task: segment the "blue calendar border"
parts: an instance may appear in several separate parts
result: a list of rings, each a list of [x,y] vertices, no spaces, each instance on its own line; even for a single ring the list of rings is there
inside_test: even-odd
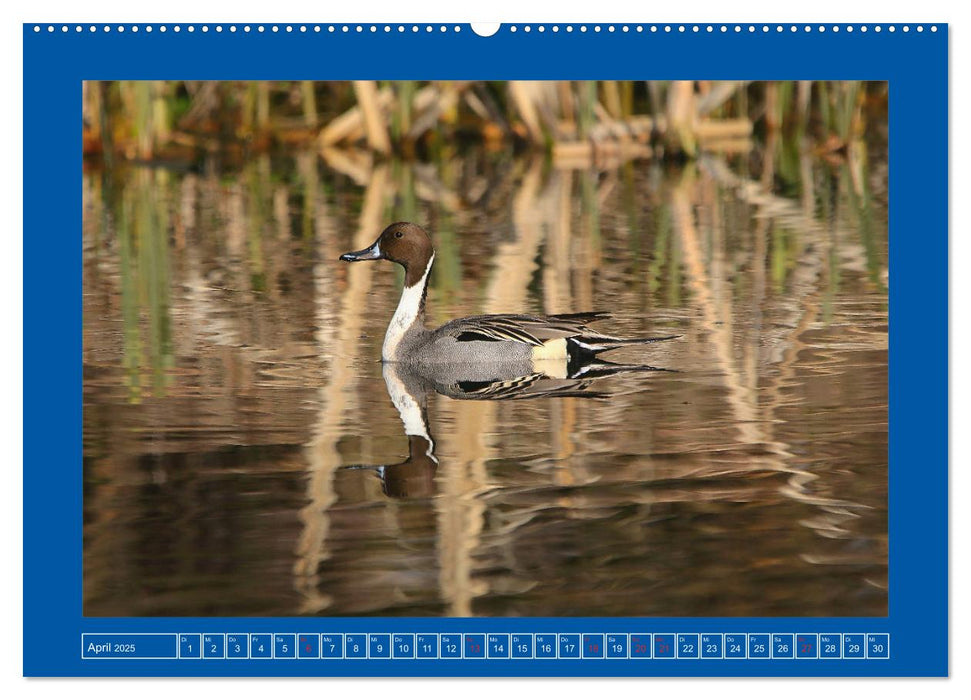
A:
[[[478,37],[467,24],[402,33],[368,25],[300,32],[299,25],[265,25],[265,32],[215,31],[216,25],[182,25],[179,33],[112,24],[110,32],[44,24],[24,24],[24,603],[23,671],[26,676],[362,676],[942,676],[948,669],[948,25],[882,24],[848,33],[846,24],[774,25],[707,30],[707,24],[665,25],[634,24],[573,31],[503,26],[494,37]],[[191,79],[886,79],[890,86],[890,338],[889,615],[885,618],[606,618],[439,619],[435,618],[83,618],[82,613],[82,461],[80,100],[82,79]],[[78,652],[82,632],[230,632],[577,632],[882,632],[891,634],[893,652],[890,660],[530,660],[336,660],[327,662],[240,660],[82,660]]]

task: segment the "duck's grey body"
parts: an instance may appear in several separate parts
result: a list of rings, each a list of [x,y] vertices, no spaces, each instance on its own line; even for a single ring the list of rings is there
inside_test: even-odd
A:
[[[414,367],[425,365],[449,365],[466,367],[471,376],[493,372],[499,368],[512,376],[532,371],[533,352],[532,347],[519,342],[507,341],[459,340],[453,335],[440,329],[434,330],[419,328],[409,333],[402,340],[394,356],[383,358],[384,362],[395,362]]]
[[[584,352],[593,353],[605,348],[597,344],[616,340],[596,333],[586,326],[587,322],[606,317],[604,313],[585,313],[550,316],[508,315],[483,315],[454,320],[434,330],[425,328],[420,313],[414,324],[404,332],[398,342],[385,342],[385,348],[392,347],[394,352],[382,358],[386,361],[419,364],[446,363],[470,363],[509,364],[528,369],[535,361],[568,360],[571,353]],[[389,328],[389,335],[395,331]]]

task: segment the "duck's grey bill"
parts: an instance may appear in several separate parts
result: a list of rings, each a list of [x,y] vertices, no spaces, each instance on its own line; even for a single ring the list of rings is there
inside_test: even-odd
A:
[[[346,253],[340,256],[341,261],[351,262],[360,261],[381,259],[381,252],[376,244],[360,251]]]

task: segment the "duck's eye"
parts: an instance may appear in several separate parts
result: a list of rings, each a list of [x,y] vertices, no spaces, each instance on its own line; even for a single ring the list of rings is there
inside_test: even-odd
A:
[[[396,232],[395,233],[395,237],[400,239],[403,235],[403,232],[399,231],[398,231]]]

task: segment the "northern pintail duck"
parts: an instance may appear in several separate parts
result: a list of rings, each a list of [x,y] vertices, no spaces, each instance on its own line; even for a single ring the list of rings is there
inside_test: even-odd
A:
[[[517,365],[523,375],[542,366],[544,372],[552,361],[565,369],[553,373],[565,377],[568,365],[586,364],[598,353],[622,347],[668,340],[677,336],[649,338],[620,338],[599,333],[586,324],[609,317],[605,312],[587,312],[541,316],[517,314],[482,315],[453,320],[436,329],[426,329],[424,322],[426,295],[435,253],[431,240],[423,228],[413,223],[400,222],[389,225],[370,247],[341,255],[340,260],[350,262],[374,260],[388,260],[401,265],[405,271],[404,287],[400,301],[386,333],[382,350],[382,361],[422,365],[447,364],[469,367],[479,364]]]

